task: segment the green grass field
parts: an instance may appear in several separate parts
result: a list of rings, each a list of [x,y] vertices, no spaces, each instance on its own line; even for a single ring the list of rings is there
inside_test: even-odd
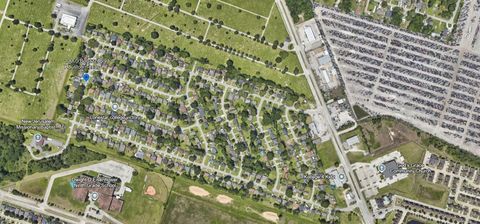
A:
[[[73,179],[81,175],[81,173],[72,174],[72,175],[56,178],[53,184],[50,195],[48,199],[48,203],[53,203],[63,209],[69,211],[80,212],[84,212],[88,202],[83,202],[76,200],[73,196],[73,188],[71,187],[69,182]]]
[[[68,0],[74,3],[76,3],[83,6],[88,6],[88,2],[91,0]]]
[[[13,25],[13,23],[9,21],[5,20],[1,28],[0,33],[0,45],[2,50],[0,52],[0,83],[2,87],[0,88],[5,89],[4,85],[11,80],[14,68],[15,68],[15,62],[18,58],[17,54],[20,52],[23,42],[22,34],[23,36],[27,30],[25,26],[19,25]]]
[[[328,141],[323,143],[317,146],[317,155],[322,162],[323,166],[324,169],[328,168],[332,166],[337,162],[339,162],[339,160],[335,149],[333,144],[331,140]]]
[[[266,28],[264,35],[267,40],[267,41],[272,42],[276,40],[277,40],[281,43],[285,41],[288,36],[288,33],[286,29],[282,18],[280,14],[279,9],[275,6],[273,10]]]
[[[98,2],[101,2],[117,8],[120,8],[121,6],[122,0],[98,0]]]
[[[164,25],[168,27],[174,25],[180,29],[183,32],[189,33],[191,35],[196,37],[204,35],[207,29],[208,23],[204,21],[197,19],[189,15],[182,13],[177,13],[170,11],[165,7],[155,3],[144,0],[138,0],[136,1],[127,1],[124,5],[123,10],[140,16]]]
[[[0,118],[10,122],[17,122],[22,119],[40,119],[45,118],[50,119],[54,118],[58,99],[61,93],[62,93],[68,70],[65,69],[65,65],[68,61],[76,58],[80,44],[79,42],[74,43],[69,40],[65,40],[61,38],[55,38],[54,40],[55,44],[54,51],[51,52],[49,58],[49,63],[46,65],[44,73],[44,80],[40,84],[41,94],[38,96],[32,96],[22,93],[18,93],[8,88],[1,88],[4,90],[0,95],[0,107],[5,109],[0,111]],[[35,70],[38,66],[34,66]]]
[[[274,4],[274,0],[260,0],[262,1],[254,0],[224,0],[222,1],[236,6],[252,12],[263,16],[268,17],[272,6]]]
[[[232,59],[237,67],[243,72],[249,75],[262,77],[266,79],[271,80],[281,85],[290,87],[298,93],[305,94],[309,100],[313,100],[313,97],[305,77],[298,77],[282,74],[281,72],[267,68],[263,65],[256,63],[252,63],[250,60],[229,54],[223,51],[217,50],[211,47],[206,46],[195,41],[182,36],[178,36],[174,33],[161,27],[155,25],[114,11],[98,4],[94,4],[91,10],[89,18],[89,22],[95,24],[100,24],[112,31],[119,33],[130,32],[135,35],[143,36],[157,44],[163,44],[169,47],[177,46],[185,49],[189,51],[192,57],[196,58],[208,56],[210,63],[215,66],[225,63],[228,59]],[[149,34],[154,30],[160,33],[160,38],[156,39],[152,39]],[[118,22],[119,26],[113,26],[114,21]]]
[[[0,10],[4,10],[5,9],[7,0],[0,0]]]
[[[22,192],[38,198],[42,198],[43,199],[48,183],[48,178],[44,177],[40,177],[36,179],[27,180],[23,181],[17,183],[17,189]]]
[[[225,25],[242,32],[249,33],[253,35],[262,33],[262,26],[264,26],[266,22],[266,19],[247,12],[222,3],[214,0],[202,0],[199,7],[198,11],[198,15],[207,18],[211,17],[220,21],[223,21]],[[208,8],[208,4],[212,4],[210,8]],[[221,6],[221,9],[217,8]]]
[[[429,182],[423,179],[418,175],[410,175],[404,179],[386,187],[379,190],[379,195],[390,193],[396,194],[426,203],[432,205],[444,208],[446,207],[448,196],[448,188],[445,186]]]
[[[339,223],[342,224],[358,223],[362,223],[362,221],[360,217],[357,213],[359,212],[358,211],[354,212],[340,212],[336,214],[339,216]]]
[[[23,21],[30,21],[31,23],[38,22],[42,23],[44,27],[48,28],[52,28],[53,19],[51,18],[51,14],[56,0],[11,0],[10,3],[7,14],[10,15],[14,15],[14,17]]]
[[[411,163],[421,163],[423,159],[426,149],[423,147],[414,142],[410,142],[410,143],[405,144],[393,149],[389,150],[385,150],[371,154],[367,156],[360,155],[359,153],[348,153],[348,157],[351,163],[360,162],[369,162],[375,159],[394,151],[399,151],[404,157],[406,162]]]
[[[39,32],[35,29],[30,29],[28,36],[28,42],[26,42],[20,61],[23,63],[18,67],[15,77],[16,82],[15,87],[25,87],[28,91],[32,92],[32,89],[36,87],[37,83],[35,79],[39,77],[39,72],[38,74],[37,69],[43,67],[39,60],[44,59],[47,52],[47,49],[50,43],[51,37],[48,33],[43,32]]]
[[[231,31],[224,28],[210,27],[208,34],[207,39],[214,41],[218,44],[223,44],[234,48],[241,52],[245,52],[249,54],[254,55],[260,58],[260,61],[265,62],[263,61],[267,60],[274,63],[278,65],[278,67],[283,68],[284,66],[288,67],[291,73],[295,68],[301,68],[301,66],[296,55],[292,53],[289,53],[288,56],[279,63],[275,62],[276,58],[280,56],[281,49],[272,49],[272,47],[252,40],[250,38],[235,34]]]
[[[177,177],[175,181],[165,214],[164,218],[162,223],[183,223],[187,224],[192,223],[270,223],[265,219],[258,215],[266,211],[274,212],[282,216],[279,223],[288,223],[292,224],[299,223],[316,223],[317,217],[311,217],[311,219],[301,215],[293,215],[289,213],[283,212],[271,206],[268,201],[259,202],[246,198],[242,198],[238,196],[213,187],[209,185],[203,185],[188,179],[181,177]],[[198,186],[209,192],[210,196],[202,197],[193,195],[188,188],[191,186]],[[225,195],[233,199],[232,203],[227,205],[219,203],[215,198],[219,195]]]
[[[146,172],[142,169],[137,169],[139,175],[133,176],[131,183],[127,184],[132,190],[132,192],[126,192],[124,196],[124,206],[121,213],[113,215],[121,221],[128,223],[160,223],[173,183],[172,179],[157,173],[150,172]],[[156,192],[155,196],[144,195],[144,192],[148,186],[153,186]]]

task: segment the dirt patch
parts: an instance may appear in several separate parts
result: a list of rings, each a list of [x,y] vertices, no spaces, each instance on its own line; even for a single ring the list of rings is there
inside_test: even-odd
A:
[[[195,194],[193,195],[204,197],[209,195],[210,193],[204,189],[196,186],[190,186],[189,189],[190,193]]]
[[[233,199],[225,195],[218,195],[216,198],[217,201],[223,204],[227,204],[232,203]]]
[[[148,186],[145,192],[143,193],[147,195],[154,196],[156,195],[156,191],[154,187],[152,186]]]
[[[264,212],[260,215],[262,215],[262,217],[270,221],[277,223],[279,221],[279,217],[277,213],[271,212]]]

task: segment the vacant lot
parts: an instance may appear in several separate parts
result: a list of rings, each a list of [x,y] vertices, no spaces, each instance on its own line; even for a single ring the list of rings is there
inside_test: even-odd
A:
[[[0,82],[1,86],[0,88],[4,88],[4,86],[9,80],[10,82],[15,66],[15,62],[17,59],[21,49],[23,42],[23,36],[27,30],[25,26],[19,25],[13,25],[13,23],[7,20],[5,20],[1,28],[0,33],[0,45],[2,50],[0,52]]]
[[[42,199],[45,193],[48,183],[48,178],[44,177],[39,177],[39,178],[28,180],[22,181],[18,183],[18,185],[17,189],[23,193],[25,193],[37,198]]]
[[[128,223],[160,223],[165,207],[173,182],[171,178],[152,172],[147,172],[140,168],[137,175],[133,177],[131,183],[126,185],[132,189],[132,192],[125,192],[124,199],[124,206],[120,214],[112,214],[121,221]],[[155,195],[148,195],[144,193],[149,185],[154,188],[156,193]]]
[[[236,30],[244,32],[253,35],[262,33],[262,28],[266,23],[266,19],[257,15],[252,14],[248,12],[242,10],[214,0],[201,0],[199,8],[197,14],[205,18],[209,18],[218,19],[219,21],[223,21],[224,24]]]
[[[336,151],[333,144],[331,140],[328,141],[323,143],[317,146],[317,155],[322,162],[323,166],[325,169],[335,165],[335,163],[338,163],[339,161]]]
[[[409,175],[409,177],[395,183],[379,190],[379,195],[390,193],[396,194],[410,198],[414,200],[418,200],[425,203],[440,207],[445,208],[448,197],[448,188],[442,185],[432,183],[422,179],[420,175]]]
[[[7,14],[10,15],[14,15],[14,17],[23,21],[29,21],[32,23],[36,22],[40,22],[44,27],[51,28],[53,27],[53,20],[51,17],[52,10],[56,1],[54,0],[11,0],[10,3]]]

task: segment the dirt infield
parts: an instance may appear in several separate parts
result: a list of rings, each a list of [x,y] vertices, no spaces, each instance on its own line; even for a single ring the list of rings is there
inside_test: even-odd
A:
[[[218,195],[216,198],[216,200],[222,204],[227,204],[232,203],[233,199],[225,195]]]
[[[143,193],[147,195],[154,196],[156,195],[156,191],[154,187],[152,186],[148,186],[145,192]]]
[[[273,222],[277,223],[279,221],[279,217],[277,213],[271,212],[265,212],[261,213],[261,216],[266,219]]]
[[[189,189],[190,193],[195,194],[193,195],[204,197],[209,195],[210,193],[204,189],[196,186],[190,186]]]

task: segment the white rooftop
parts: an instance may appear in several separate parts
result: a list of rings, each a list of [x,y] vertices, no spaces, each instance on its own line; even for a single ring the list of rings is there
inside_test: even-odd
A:
[[[75,27],[77,19],[77,17],[71,15],[65,14],[63,14],[61,18],[60,23],[61,24],[65,26],[67,26],[67,28],[70,28]]]
[[[304,31],[309,42],[312,42],[316,40],[315,36],[311,27],[309,26],[305,26],[304,29]]]

